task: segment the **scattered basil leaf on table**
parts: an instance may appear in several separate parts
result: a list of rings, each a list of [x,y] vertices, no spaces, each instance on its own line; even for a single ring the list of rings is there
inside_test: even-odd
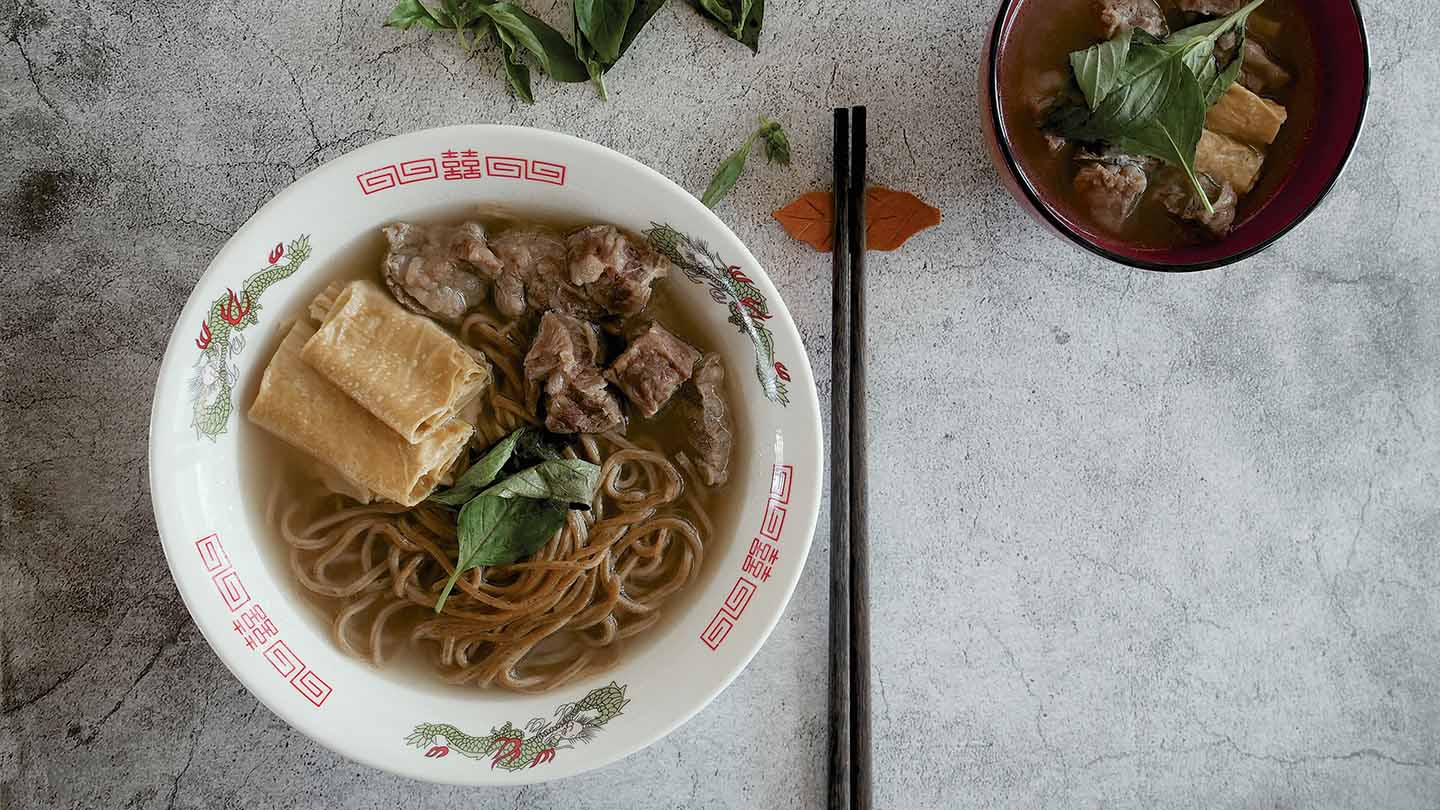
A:
[[[770,162],[789,165],[791,159],[788,138],[779,123],[761,115],[759,127],[749,135],[737,150],[721,163],[701,198],[702,203],[712,208],[731,191],[744,171],[752,148],[757,139],[762,142],[767,158]]]
[[[546,74],[562,82],[592,81],[602,99],[609,97],[603,76],[625,54],[645,26],[665,4],[665,0],[572,0],[573,45],[559,32],[514,3],[489,0],[446,0],[428,5],[420,0],[399,0],[383,24],[405,30],[417,25],[433,30],[454,30],[463,49],[468,53],[488,34],[496,41],[509,85],[518,97],[533,104],[530,70],[524,57],[532,57]],[[764,0],[689,0],[694,7],[732,37],[756,51],[763,22]]]
[[[508,435],[493,446],[458,478],[450,488],[430,496],[430,501],[447,505],[460,506],[476,496],[496,479],[502,469],[511,458],[519,441],[529,430],[525,428],[520,428]]]
[[[501,50],[507,80],[516,96],[526,103],[534,103],[534,98],[529,67],[516,52],[516,46],[512,37],[502,29],[492,26],[491,30]]]
[[[666,0],[573,0],[575,30],[575,51],[578,58],[585,65],[601,99],[608,100],[608,93],[603,76],[625,53],[647,23],[664,4]]]
[[[407,30],[417,24],[433,30],[455,27],[447,21],[443,22],[423,4],[417,0],[400,0],[385,21],[384,25]]]
[[[764,0],[689,0],[690,4],[699,12],[732,38],[748,46],[752,51],[757,52],[760,33],[763,26]]]
[[[1176,32],[1163,41],[1141,30],[1126,31],[1109,42],[1071,54],[1071,66],[1087,104],[1062,103],[1050,114],[1046,127],[1073,140],[1109,143],[1125,151],[1156,157],[1182,169],[1209,214],[1215,210],[1194,169],[1195,154],[1204,126],[1206,113],[1235,80],[1241,68],[1246,19],[1265,0],[1254,0],[1230,15]],[[1236,38],[1236,54],[1223,69],[1216,64],[1215,47],[1221,37],[1233,31]]]
[[[472,5],[477,11],[490,19],[501,33],[502,37],[508,36],[517,53],[522,48],[535,58],[543,70],[554,79],[564,82],[583,82],[590,78],[585,67],[576,56],[573,48],[560,32],[529,14],[515,4],[507,2],[497,2],[489,4],[481,3]]]
[[[564,504],[523,498],[506,498],[479,496],[467,503],[460,513],[457,526],[459,550],[455,568],[437,599],[434,612],[440,613],[459,577],[469,570],[481,566],[509,564],[533,553],[545,545],[564,525],[568,512]]]
[[[612,64],[619,58],[621,45],[630,16],[635,8],[635,0],[573,0],[573,9],[578,39],[583,38],[593,50],[595,55],[601,61]]]

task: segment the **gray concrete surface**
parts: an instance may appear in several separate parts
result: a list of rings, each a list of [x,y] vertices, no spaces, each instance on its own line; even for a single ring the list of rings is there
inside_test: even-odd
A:
[[[785,238],[767,212],[826,181],[830,106],[863,101],[871,105],[874,180],[918,191],[945,210],[944,226],[872,262],[876,797],[881,808],[1434,808],[1440,805],[1440,337],[1439,52],[1426,45],[1424,0],[1367,1],[1377,74],[1367,138],[1329,204],[1278,248],[1235,269],[1180,278],[1130,272],[1073,252],[1034,226],[1001,190],[981,150],[972,78],[993,3],[772,1],[761,55],[753,58],[673,2],[609,78],[614,101],[600,106],[586,87],[539,82],[533,108],[510,100],[488,54],[463,63],[449,38],[381,30],[384,0],[132,4],[98,0],[3,3],[0,80],[5,159],[0,165],[0,451],[5,475],[0,497],[0,807],[18,808],[820,807],[824,788],[825,527],[791,609],[755,662],[710,708],[661,743],[597,774],[524,790],[461,790],[416,784],[349,763],[288,729],[248,696],[205,645],[176,596],[156,540],[144,469],[149,392],[164,338],[193,282],[226,237],[275,191],[327,159],[391,133],[450,123],[498,121],[561,129],[625,151],[696,190],[760,112],[783,120],[794,140],[794,168],[757,167],[720,211],[769,268],[805,334],[828,397],[828,262]],[[530,1],[554,20],[569,4]]]

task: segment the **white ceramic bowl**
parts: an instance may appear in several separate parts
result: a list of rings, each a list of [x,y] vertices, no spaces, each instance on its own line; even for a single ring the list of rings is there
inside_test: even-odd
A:
[[[159,532],[177,588],[207,641],[238,679],[273,712],[321,744],[361,762],[416,779],[462,784],[513,784],[558,778],[604,766],[655,741],[705,707],[744,667],[776,624],[800,576],[814,532],[823,470],[818,402],[807,354],[780,297],[754,257],[713,213],[663,175],[611,150],[561,134],[512,126],[462,126],[396,136],[336,159],[295,182],[250,219],[211,263],[189,298],[167,348],[156,388],[150,432],[150,477]],[[264,520],[259,471],[244,450],[258,431],[242,417],[283,326],[336,269],[342,251],[388,222],[469,204],[496,205],[578,221],[608,222],[653,236],[677,251],[681,270],[661,282],[703,324],[731,372],[730,391],[738,426],[730,513],[721,516],[698,578],[658,625],[611,671],[542,696],[525,696],[449,686],[417,666],[379,669],[341,653],[330,639],[328,620],[300,591],[288,572],[285,549]],[[529,721],[552,730],[579,708],[598,712],[604,724],[588,744],[551,731],[524,731]]]

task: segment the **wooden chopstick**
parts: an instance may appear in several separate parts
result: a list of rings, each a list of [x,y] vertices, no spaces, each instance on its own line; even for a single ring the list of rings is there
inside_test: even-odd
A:
[[[866,185],[867,161],[866,108],[858,105],[851,110],[851,163],[847,204],[850,270],[849,411],[849,502],[850,618],[851,652],[850,656],[851,810],[870,810],[872,803],[870,708],[870,649],[868,583],[869,564],[866,389],[865,257],[867,252]]]
[[[850,582],[851,574],[849,518],[850,488],[850,309],[851,305],[849,220],[850,116],[848,108],[834,109],[834,221],[832,253],[832,390],[830,511],[831,521],[831,561],[829,669],[830,673],[828,810],[851,810],[851,639],[850,628],[851,602]]]
[[[869,623],[865,384],[866,112],[864,106],[834,110],[834,224],[832,300],[831,552],[829,809],[834,810],[869,810],[872,804],[870,730],[870,660]]]

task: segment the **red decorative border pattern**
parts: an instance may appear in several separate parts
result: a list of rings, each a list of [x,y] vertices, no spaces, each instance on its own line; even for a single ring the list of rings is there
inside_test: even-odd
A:
[[[794,470],[793,465],[773,465],[771,486],[766,502],[758,535],[753,539],[746,556],[741,564],[741,574],[700,636],[702,643],[712,650],[718,650],[738,621],[762,583],[768,581],[779,558],[779,543],[783,529],[785,515],[792,489]]]
[[[280,631],[259,603],[252,599],[239,573],[225,551],[217,534],[210,534],[194,542],[203,569],[210,577],[217,593],[229,612],[239,616],[231,625],[250,650],[262,650],[262,655],[297,692],[315,706],[320,707],[334,690],[331,686],[303,662],[279,636]]]
[[[476,149],[446,149],[438,157],[421,157],[382,166],[358,173],[356,179],[362,192],[366,196],[407,184],[438,179],[446,181],[476,180],[488,178],[520,180],[564,187],[568,170],[565,164],[525,157],[504,155],[481,155]]]

